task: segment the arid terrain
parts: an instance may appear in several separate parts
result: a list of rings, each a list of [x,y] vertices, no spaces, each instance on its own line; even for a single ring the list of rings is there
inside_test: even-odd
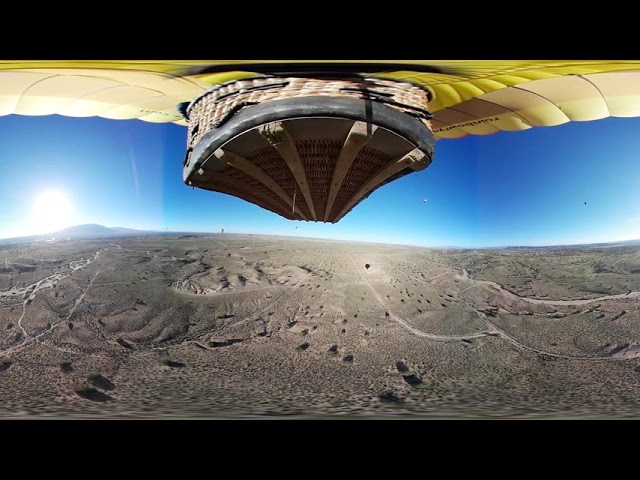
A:
[[[209,418],[244,418],[292,416],[311,418],[639,417],[640,409],[640,244],[553,248],[486,250],[439,249],[279,237],[220,235],[108,237],[60,242],[0,245],[0,417]]]

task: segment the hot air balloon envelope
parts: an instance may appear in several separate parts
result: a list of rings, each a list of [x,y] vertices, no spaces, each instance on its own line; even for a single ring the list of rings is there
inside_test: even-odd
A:
[[[539,61],[504,60],[444,61],[259,61],[16,61],[0,61],[0,115],[63,115],[79,117],[98,116],[111,119],[136,119],[158,123],[170,122],[188,126],[187,153],[183,160],[183,180],[192,186],[232,194],[290,219],[336,222],[378,188],[405,175],[428,167],[434,156],[434,141],[563,124],[604,118],[640,116],[640,61],[561,60]]]

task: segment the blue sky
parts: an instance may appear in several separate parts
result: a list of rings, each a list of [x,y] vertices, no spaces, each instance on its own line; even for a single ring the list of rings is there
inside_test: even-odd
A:
[[[458,246],[467,247],[587,243],[640,238],[640,118],[608,119],[478,137],[437,141],[435,159],[428,169],[405,177],[378,190],[335,225],[289,221],[249,203],[227,195],[194,189],[184,185],[181,178],[187,128],[169,124],[150,124],[138,120],[118,121],[98,118],[32,117],[12,115],[0,117],[0,238],[41,233],[44,227],[87,223],[157,230],[214,232],[275,234],[433,246]]]

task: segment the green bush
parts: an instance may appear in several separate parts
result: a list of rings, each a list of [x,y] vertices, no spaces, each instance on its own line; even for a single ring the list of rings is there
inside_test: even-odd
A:
[[[87,395],[92,394],[97,392],[97,389],[94,387],[85,383],[81,384],[79,384],[74,387],[74,391],[76,394],[83,395]]]

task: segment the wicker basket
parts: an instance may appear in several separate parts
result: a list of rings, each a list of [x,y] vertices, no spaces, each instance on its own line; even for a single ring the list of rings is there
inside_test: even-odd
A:
[[[336,222],[377,188],[408,173],[427,167],[433,155],[433,138],[428,107],[430,92],[414,84],[387,79],[371,78],[339,78],[262,77],[222,83],[193,100],[185,111],[189,122],[187,155],[183,164],[185,182],[193,186],[237,196],[290,219]]]

